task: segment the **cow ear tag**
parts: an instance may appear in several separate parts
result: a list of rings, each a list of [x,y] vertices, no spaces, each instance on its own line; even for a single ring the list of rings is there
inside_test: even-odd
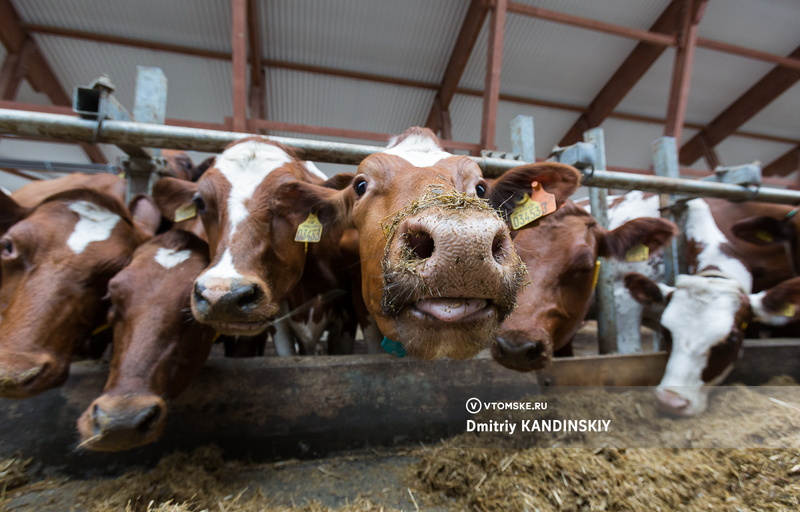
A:
[[[649,257],[649,249],[646,245],[642,244],[638,244],[627,251],[625,255],[625,260],[628,262],[638,262],[647,261]]]
[[[796,310],[795,306],[793,303],[789,303],[784,306],[784,308],[779,311],[778,314],[785,317],[791,317],[795,316]]]
[[[195,203],[191,202],[176,209],[174,217],[174,222],[179,222],[191,219],[197,216],[197,211]]]
[[[298,229],[294,240],[298,242],[310,242],[315,243],[320,241],[323,228],[322,224],[319,220],[317,214],[312,212],[309,215],[305,221],[298,226]]]
[[[405,349],[401,343],[390,339],[384,336],[380,344],[384,351],[396,357],[401,358],[405,357],[407,353]]]
[[[532,184],[532,192],[530,195],[526,193],[510,215],[512,229],[517,230],[543,216],[553,212],[558,208],[553,194],[547,192],[538,182],[534,181]]]
[[[599,277],[599,271],[601,266],[601,262],[598,258],[595,263],[592,286],[593,291],[596,287]]]
[[[755,234],[756,238],[765,242],[770,243],[774,242],[774,238],[771,233],[770,233],[766,231],[757,231]]]

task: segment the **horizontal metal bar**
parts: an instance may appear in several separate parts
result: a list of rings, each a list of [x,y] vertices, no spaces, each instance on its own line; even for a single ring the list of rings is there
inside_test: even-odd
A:
[[[646,191],[660,193],[667,192],[706,197],[715,197],[740,201],[745,200],[789,204],[800,204],[800,191],[769,188],[764,187],[758,188],[727,184],[615,172],[604,170],[596,170],[585,178],[583,184],[587,186]],[[130,144],[156,148],[164,148],[213,152],[220,152],[230,143],[251,134],[109,120],[104,122],[97,142],[113,144]],[[91,142],[96,123],[69,116],[0,109],[0,133],[64,141]],[[384,149],[376,146],[278,137],[268,137],[272,140],[296,149],[301,158],[321,162],[356,164],[371,154]],[[486,177],[497,177],[507,170],[525,164],[521,161],[479,157],[470,157],[480,166]]]
[[[75,172],[80,172],[89,174],[102,173],[117,173],[118,171],[113,164],[86,164],[46,161],[39,161],[5,158],[0,158],[0,167],[34,171],[66,173]]]

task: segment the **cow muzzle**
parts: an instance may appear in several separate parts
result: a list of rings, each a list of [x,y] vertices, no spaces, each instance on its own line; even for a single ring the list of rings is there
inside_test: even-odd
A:
[[[158,440],[162,434],[166,423],[167,408],[164,400],[156,395],[103,395],[94,401],[78,420],[78,428],[81,438],[80,447],[96,451],[120,451],[135,448]]]
[[[492,344],[491,351],[493,358],[499,363],[507,368],[517,371],[526,372],[544,368],[551,362],[553,354],[553,344],[552,339],[546,331],[536,328],[525,331],[513,330],[501,330],[494,344]]]
[[[706,408],[707,404],[707,393],[702,387],[686,386],[679,389],[673,388],[658,387],[655,392],[659,411],[669,416],[682,417],[688,417],[696,415],[703,412]]]
[[[265,283],[257,278],[240,277],[242,278],[221,278],[197,279],[194,284],[191,302],[193,314],[199,322],[211,325],[220,333],[228,335],[241,335],[252,336],[263,332],[278,312],[278,305],[273,303],[271,296]]]
[[[68,358],[65,364],[58,364],[56,360],[52,355],[44,353],[32,355],[24,354],[10,354],[6,356],[0,355],[0,397],[20,399],[30,398],[64,383],[68,376]]]

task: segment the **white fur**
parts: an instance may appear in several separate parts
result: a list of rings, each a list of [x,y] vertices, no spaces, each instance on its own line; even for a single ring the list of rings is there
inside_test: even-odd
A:
[[[205,271],[197,278],[197,282],[204,286],[206,280],[215,278],[222,279],[233,279],[242,277],[241,273],[236,270],[231,254],[230,249],[226,248],[217,264],[209,268]]]
[[[398,144],[383,151],[384,153],[398,156],[406,160],[416,167],[428,167],[432,166],[440,160],[450,157],[452,154],[443,151],[432,138],[419,135],[414,135],[408,137]]]
[[[713,346],[726,341],[731,329],[734,325],[735,316],[741,305],[740,294],[742,290],[740,283],[732,279],[684,275],[679,275],[672,296],[661,318],[662,325],[671,331],[673,342],[672,349],[665,373],[658,388],[673,391],[690,402],[686,410],[687,414],[695,414],[705,409],[707,393],[709,389],[702,379],[702,373],[708,363],[708,355]]]
[[[329,178],[311,161],[304,161],[305,165],[308,170],[313,174],[319,177],[324,180],[326,180]]]
[[[771,313],[764,307],[763,302],[766,291],[764,291],[750,295],[750,299],[751,305],[755,319],[764,324],[775,326],[782,326],[794,321],[795,318]]]
[[[191,251],[187,249],[179,251],[162,247],[157,250],[154,259],[158,264],[167,269],[172,268],[188,260],[191,255]]]
[[[112,231],[121,218],[116,214],[109,211],[93,203],[86,201],[77,201],[69,204],[69,209],[78,214],[79,219],[74,228],[67,241],[68,247],[76,254],[81,254],[91,242],[107,240],[110,236]]]
[[[271,172],[285,164],[292,162],[291,157],[279,147],[255,141],[249,141],[244,143],[236,144],[221,154],[215,161],[215,166],[232,186],[228,200],[228,217],[230,224],[230,236],[234,234],[239,223],[248,217],[249,213],[245,205],[246,201],[252,197],[256,189]]]

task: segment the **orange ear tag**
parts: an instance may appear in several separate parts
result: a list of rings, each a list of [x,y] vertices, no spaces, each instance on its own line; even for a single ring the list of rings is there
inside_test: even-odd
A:
[[[196,206],[192,201],[176,209],[174,217],[174,222],[179,222],[183,221],[188,220],[195,217],[197,213]]]
[[[310,242],[315,243],[320,241],[323,227],[317,216],[318,214],[311,212],[305,221],[298,226],[298,229],[294,240],[298,242]]]
[[[529,195],[526,193],[510,215],[512,229],[517,230],[543,216],[554,212],[557,208],[555,196],[547,191],[535,180],[532,184],[532,193]]]
[[[649,248],[643,244],[640,244],[633,247],[626,252],[625,257],[626,262],[638,262],[647,261],[649,257]]]
[[[796,310],[795,305],[791,303],[787,303],[784,308],[777,313],[781,316],[787,317],[791,317],[795,316]]]

